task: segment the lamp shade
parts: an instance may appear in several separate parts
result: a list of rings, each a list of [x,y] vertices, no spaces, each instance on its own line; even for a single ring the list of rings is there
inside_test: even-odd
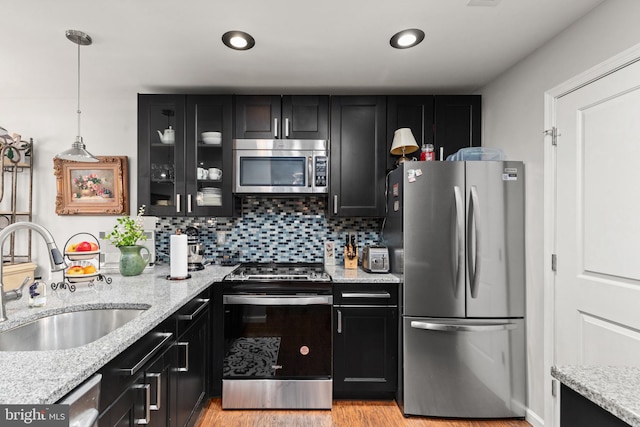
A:
[[[390,153],[394,155],[402,155],[410,153],[417,151],[419,147],[412,133],[410,128],[400,128],[395,131],[391,149]]]

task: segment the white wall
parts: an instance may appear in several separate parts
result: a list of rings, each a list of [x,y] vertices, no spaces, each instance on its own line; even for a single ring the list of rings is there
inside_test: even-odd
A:
[[[534,425],[542,423],[542,418],[548,418],[549,404],[545,405],[545,387],[551,380],[544,368],[544,323],[543,216],[544,92],[640,42],[640,26],[637,19],[640,15],[640,2],[633,0],[608,0],[555,38],[489,84],[482,88],[480,92],[483,96],[483,145],[502,148],[510,159],[520,159],[525,162],[527,175],[526,190],[527,307],[528,325],[529,407],[531,412],[530,420]]]
[[[71,147],[77,133],[76,106],[77,101],[75,93],[70,93],[69,99],[50,99],[38,98],[37,92],[18,99],[2,99],[0,94],[0,125],[10,133],[22,134],[23,139],[34,138],[33,220],[51,231],[61,250],[65,242],[74,234],[80,232],[88,232],[98,237],[98,231],[109,231],[115,223],[115,216],[59,216],[55,214],[56,180],[53,174],[53,159],[56,154]],[[133,93],[125,99],[81,99],[82,121],[81,132],[88,150],[95,155],[123,155],[129,157],[129,178],[130,211],[135,215],[137,208],[136,186],[137,182],[137,94]],[[41,267],[39,271],[45,279],[49,277],[48,259],[41,238],[34,234],[33,242],[34,260]],[[34,74],[23,78],[44,78],[42,73],[34,69]],[[62,273],[56,273],[52,277],[57,280],[62,280]]]

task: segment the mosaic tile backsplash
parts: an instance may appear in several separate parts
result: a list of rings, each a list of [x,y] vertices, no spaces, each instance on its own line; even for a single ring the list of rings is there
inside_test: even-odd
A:
[[[242,198],[242,215],[238,218],[220,218],[198,217],[179,218],[167,217],[159,218],[156,228],[156,252],[159,263],[168,262],[170,235],[175,234],[176,230],[194,226],[198,228],[201,242],[205,247],[205,259],[216,264],[230,258],[232,262],[323,262],[325,241],[334,241],[336,246],[336,264],[343,264],[342,246],[348,233],[357,233],[357,240],[360,254],[364,245],[379,243],[382,220],[369,218],[334,218],[326,215],[326,197],[282,198],[254,197],[250,196]],[[217,245],[218,233],[224,233],[224,244]]]

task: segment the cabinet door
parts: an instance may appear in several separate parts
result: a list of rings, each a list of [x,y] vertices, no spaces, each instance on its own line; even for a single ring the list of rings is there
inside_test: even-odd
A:
[[[382,96],[340,96],[331,98],[331,171],[329,207],[332,215],[341,216],[383,217],[385,203],[384,190],[386,155],[385,133],[386,121],[386,98]]]
[[[138,204],[147,206],[146,214],[150,215],[167,216],[181,214],[184,210],[185,178],[183,174],[183,167],[185,163],[184,141],[185,135],[185,97],[178,95],[138,95]],[[166,136],[172,131],[166,132],[169,128],[173,130],[174,136],[173,141]]]
[[[335,397],[365,398],[377,396],[391,395],[396,391],[397,379],[397,308],[391,307],[339,307],[334,309],[334,376],[333,380]]]
[[[408,95],[406,96],[389,96],[387,102],[387,135],[386,144],[387,170],[391,170],[395,168],[398,157],[390,154],[394,133],[398,128],[410,128],[419,146],[434,143],[433,126],[434,114],[434,96],[428,95]],[[418,157],[418,152],[410,155]]]
[[[142,373],[134,383],[127,388],[113,403],[109,408],[100,415],[98,422],[100,427],[133,427],[140,424],[146,424],[149,419],[145,417],[145,407],[146,389],[144,385]]]
[[[444,95],[435,97],[434,125],[435,137],[434,135],[436,159],[440,157],[440,147],[443,147],[444,153],[444,158],[456,152],[461,148],[475,146],[481,146],[481,95]]]
[[[235,138],[242,139],[271,139],[280,137],[281,95],[263,96],[237,95],[235,99]]]
[[[186,161],[184,166],[187,186],[186,214],[192,216],[233,216],[232,175],[232,96],[213,95],[211,96],[187,96]],[[203,132],[221,132],[221,143],[204,142],[202,136]],[[210,174],[210,169],[218,169],[222,172],[220,176]],[[201,172],[200,177],[198,173],[199,167]]]
[[[169,426],[170,381],[171,369],[171,349],[164,354],[149,365],[144,372],[144,379],[145,383],[149,388],[149,402],[147,403],[149,407],[149,426]]]
[[[329,137],[329,96],[300,95],[295,96],[282,96],[282,105],[281,134],[283,138],[296,139],[310,139],[327,140]]]
[[[205,399],[208,372],[209,354],[208,348],[209,332],[209,314],[208,309],[200,314],[190,328],[178,338],[177,347],[178,352],[176,374],[176,410],[175,417],[178,426],[194,425]]]

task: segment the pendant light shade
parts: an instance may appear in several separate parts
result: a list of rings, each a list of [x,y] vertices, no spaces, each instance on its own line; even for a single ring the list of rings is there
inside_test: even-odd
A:
[[[81,112],[80,107],[80,46],[86,46],[91,44],[92,40],[90,36],[83,32],[75,30],[66,30],[66,38],[78,46],[78,80],[77,102],[78,130],[76,139],[72,144],[72,148],[56,155],[56,158],[73,161],[84,162],[98,162],[99,160],[86,150],[86,147],[80,134],[80,116]]]

